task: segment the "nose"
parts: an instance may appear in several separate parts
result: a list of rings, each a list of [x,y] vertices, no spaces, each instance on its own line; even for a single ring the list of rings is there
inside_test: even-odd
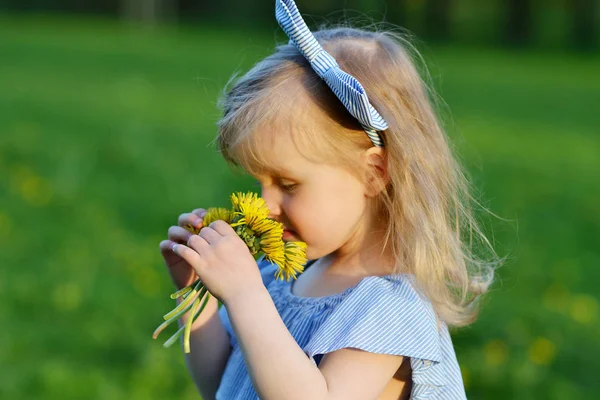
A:
[[[282,198],[280,193],[277,189],[273,187],[269,187],[261,186],[261,196],[265,201],[270,212],[268,217],[277,221],[279,221],[281,214],[281,202]]]

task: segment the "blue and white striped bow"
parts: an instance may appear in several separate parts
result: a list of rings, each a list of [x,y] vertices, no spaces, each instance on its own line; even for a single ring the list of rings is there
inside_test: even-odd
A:
[[[322,48],[303,20],[293,0],[276,0],[276,18],[281,27],[290,38],[290,42],[294,44],[309,62],[313,69],[326,83],[354,117],[359,121],[374,145],[382,147],[383,142],[377,131],[382,131],[388,128],[387,123],[369,102],[368,97],[363,87],[358,80],[351,75],[341,70],[335,59]]]

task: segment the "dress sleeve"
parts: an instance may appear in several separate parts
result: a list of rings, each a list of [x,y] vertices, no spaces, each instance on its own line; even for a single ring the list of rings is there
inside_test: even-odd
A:
[[[380,354],[400,355],[423,361],[426,366],[440,362],[442,357],[441,340],[433,307],[417,293],[406,277],[366,277],[337,305],[330,315],[315,332],[303,350],[316,365],[315,357],[344,348],[353,348]]]
[[[263,258],[257,259],[257,265],[261,274],[262,279],[265,287],[275,278],[275,273],[277,266],[272,264]],[[233,330],[226,308],[223,306],[221,306],[218,312],[222,323],[226,330],[230,339],[230,343],[232,346],[236,343],[236,339]]]

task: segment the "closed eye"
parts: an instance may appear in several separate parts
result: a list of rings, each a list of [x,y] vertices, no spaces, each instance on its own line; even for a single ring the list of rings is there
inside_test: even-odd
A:
[[[290,181],[284,180],[274,180],[277,186],[283,191],[287,193],[291,193],[295,191],[299,185],[298,183],[287,183]],[[253,186],[260,188],[262,191],[262,185],[260,181],[254,181]]]
[[[281,189],[288,193],[292,193],[297,189],[298,185],[299,184],[284,184],[280,183],[279,185]]]

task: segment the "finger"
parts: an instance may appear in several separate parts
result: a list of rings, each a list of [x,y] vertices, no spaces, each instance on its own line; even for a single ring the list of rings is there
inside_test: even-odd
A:
[[[195,228],[201,228],[202,224],[202,218],[196,214],[192,213],[184,213],[179,216],[178,221],[178,225],[182,227],[183,227],[189,224],[190,225]]]
[[[179,226],[171,226],[168,230],[168,239],[174,242],[183,244],[187,243],[187,242],[192,234],[192,233],[185,229]]]
[[[172,249],[173,245],[180,244],[169,240],[164,240],[160,242],[159,247],[160,251],[163,256],[169,255],[173,253]]]
[[[229,224],[222,220],[216,220],[209,225],[209,227],[219,233],[220,235],[225,236],[233,234],[236,235],[235,231]]]
[[[174,244],[171,248],[171,250],[182,258],[195,270],[198,275],[200,275],[199,271],[204,267],[204,262],[201,256],[194,250],[184,245],[180,244]]]
[[[216,243],[223,236],[213,229],[209,227],[203,227],[198,234],[198,236],[199,236],[206,240],[209,244],[213,244]]]
[[[178,243],[176,243],[170,240],[164,240],[160,242],[159,246],[161,253],[165,253],[169,251],[171,251],[173,245]]]
[[[197,208],[192,211],[192,213],[200,217],[200,218],[204,218],[204,217],[207,212],[207,210],[202,208]]]
[[[195,251],[201,256],[205,255],[207,251],[207,250],[210,246],[208,242],[202,237],[198,235],[192,235],[189,239],[187,243],[187,246]]]

